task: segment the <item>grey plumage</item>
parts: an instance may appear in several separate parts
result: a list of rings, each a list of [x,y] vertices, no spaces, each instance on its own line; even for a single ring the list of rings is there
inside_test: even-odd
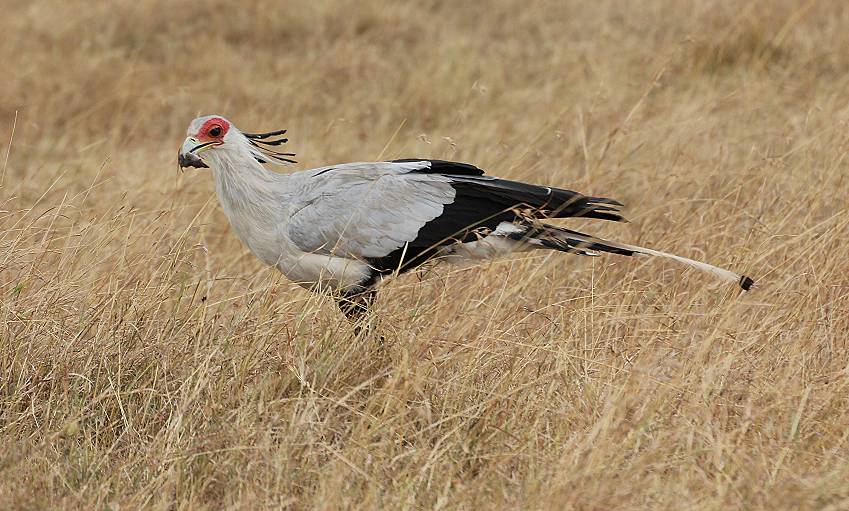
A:
[[[752,279],[708,264],[657,251],[604,240],[578,232],[544,224],[546,218],[581,217],[620,221],[619,202],[610,199],[585,196],[573,191],[504,180],[488,176],[472,165],[434,160],[411,159],[388,162],[349,163],[288,174],[275,173],[264,168],[259,162],[285,162],[290,154],[266,147],[282,145],[284,131],[245,135],[220,116],[208,116],[193,120],[179,157],[181,166],[210,167],[214,176],[217,195],[235,233],[260,260],[279,269],[290,279],[306,287],[327,286],[357,305],[350,310],[363,311],[374,287],[382,277],[397,270],[405,271],[437,257],[452,260],[486,259],[517,250],[552,249],[584,255],[607,252],[625,255],[647,255],[668,258],[711,273],[748,289],[753,283]]]
[[[420,229],[428,222],[442,214],[444,205],[453,202],[455,192],[446,176],[431,174],[416,174],[411,171],[425,167],[428,162],[406,163],[352,163],[335,166],[328,172],[309,172],[292,174],[291,186],[297,188],[298,206],[290,220],[289,233],[292,240],[303,251],[357,258],[377,258],[382,257],[414,240]]]

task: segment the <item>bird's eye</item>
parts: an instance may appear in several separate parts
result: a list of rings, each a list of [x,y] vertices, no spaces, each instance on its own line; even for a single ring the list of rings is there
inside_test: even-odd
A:
[[[209,136],[216,138],[220,136],[222,132],[222,128],[219,126],[213,126],[208,132]]]

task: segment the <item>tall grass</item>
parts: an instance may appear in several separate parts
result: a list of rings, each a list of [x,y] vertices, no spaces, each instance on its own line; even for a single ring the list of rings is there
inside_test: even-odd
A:
[[[485,4],[430,1],[169,2],[128,0],[85,5],[68,2],[0,2],[0,57],[6,77],[0,83],[0,442],[0,508],[9,509],[565,509],[844,509],[849,507],[849,260],[847,250],[849,7],[843,2],[664,0],[579,2],[498,0]],[[393,280],[380,292],[373,333],[358,337],[327,298],[306,293],[255,260],[229,231],[206,172],[177,172],[175,156],[189,120],[204,113],[220,113],[248,131],[288,128],[301,168],[344,161],[417,156],[473,161],[493,174],[615,197],[628,204],[631,224],[571,223],[594,233],[714,262],[754,276],[760,287],[748,294],[675,265],[613,257],[588,260],[557,253],[515,257],[472,268],[438,267]]]

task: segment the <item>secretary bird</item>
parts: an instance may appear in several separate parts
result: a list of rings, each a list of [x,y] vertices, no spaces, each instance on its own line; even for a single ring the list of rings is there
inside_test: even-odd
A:
[[[405,272],[433,260],[484,260],[515,251],[550,249],[592,257],[604,252],[628,256],[646,255],[670,259],[710,273],[748,291],[755,283],[750,277],[680,256],[603,239],[541,222],[547,219],[574,217],[621,221],[620,203],[612,199],[586,196],[570,190],[499,179],[470,164],[428,159],[409,159],[364,163],[347,163],[287,174],[268,171],[262,164],[289,164],[294,154],[279,152],[286,130],[247,134],[219,115],[194,118],[178,156],[179,167],[211,168],[220,204],[238,238],[264,263],[276,267],[289,279],[307,288],[327,287],[337,294],[340,309],[353,321],[366,312],[383,277]]]

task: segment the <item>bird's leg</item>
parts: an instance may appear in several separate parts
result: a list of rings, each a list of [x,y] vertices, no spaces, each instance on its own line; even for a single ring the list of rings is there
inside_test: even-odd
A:
[[[358,335],[361,332],[363,323],[367,318],[371,304],[373,303],[376,293],[374,289],[368,289],[364,291],[348,293],[343,294],[337,301],[339,308],[343,312],[350,322],[354,324],[355,331]]]

